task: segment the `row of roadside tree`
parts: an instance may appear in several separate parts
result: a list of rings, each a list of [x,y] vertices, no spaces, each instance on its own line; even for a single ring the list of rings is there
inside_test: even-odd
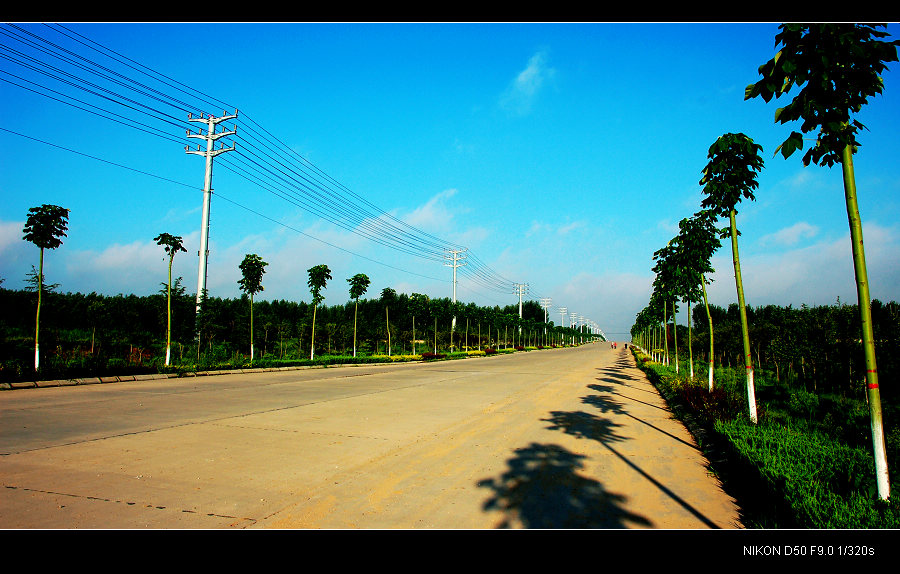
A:
[[[857,135],[864,126],[854,118],[868,99],[883,92],[882,72],[886,69],[886,62],[897,61],[897,41],[885,41],[884,26],[852,24],[782,24],[775,38],[779,52],[757,70],[762,78],[745,89],[745,99],[761,97],[767,102],[799,89],[792,101],[775,112],[775,121],[781,124],[801,120],[801,132],[792,132],[777,150],[786,158],[804,147],[803,133],[817,133],[815,144],[803,155],[803,165],[841,166],[858,296],[858,332],[841,341],[849,345],[859,341],[864,364],[862,388],[869,408],[878,497],[888,499],[890,491],[872,311],[852,157],[859,147]],[[737,209],[742,200],[754,201],[758,185],[757,176],[764,166],[761,147],[744,133],[725,133],[710,146],[700,182],[704,196],[698,212],[680,222],[678,235],[653,254],[655,279],[649,304],[637,316],[631,334],[647,349],[657,340],[662,343],[662,356],[668,360],[668,319],[674,319],[678,303],[696,304],[703,300],[707,309],[706,288],[712,254],[721,247],[721,239],[730,240],[742,341],[740,355],[744,366],[747,416],[754,425],[758,422],[753,353],[738,250]],[[714,327],[711,312],[707,311],[709,352],[708,391],[714,391]],[[657,324],[664,331],[659,339],[653,339]],[[728,222],[725,228],[717,227],[723,220]]]

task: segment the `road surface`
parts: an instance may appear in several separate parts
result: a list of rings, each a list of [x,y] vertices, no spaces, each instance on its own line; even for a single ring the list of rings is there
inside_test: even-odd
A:
[[[685,428],[674,419],[624,347],[597,343],[578,347],[431,363],[355,366],[1,391],[0,405],[0,529],[428,529],[565,528],[741,529],[738,507],[706,469],[706,461]]]

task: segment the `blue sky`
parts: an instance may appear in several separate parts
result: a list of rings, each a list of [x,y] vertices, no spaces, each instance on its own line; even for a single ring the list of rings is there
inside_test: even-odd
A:
[[[204,159],[184,152],[187,110],[237,114],[237,152],[219,155],[214,167],[208,287],[212,295],[238,296],[239,263],[248,252],[269,261],[262,298],[310,301],[306,269],[325,262],[334,275],[325,292],[327,305],[348,301],[346,278],[364,272],[373,280],[366,297],[378,297],[384,287],[448,298],[452,292],[450,267],[392,248],[334,224],[240,175],[238,154],[266,141],[289,150],[340,184],[341,191],[449,244],[463,246],[489,279],[478,281],[460,271],[457,299],[489,306],[517,303],[512,283],[528,283],[530,299],[552,298],[551,319],[560,322],[559,306],[592,320],[611,338],[623,340],[651,293],[653,254],[677,233],[677,222],[700,209],[700,178],[710,145],[725,132],[744,132],[762,146],[765,164],[755,202],[739,205],[740,251],[748,305],[855,302],[855,289],[840,168],[803,167],[799,154],[787,160],[772,154],[794,127],[774,123],[775,110],[784,102],[743,101],[744,88],[758,79],[757,68],[774,55],[777,24],[158,24],[124,23],[64,24],[65,28],[29,23],[2,26],[0,72],[0,273],[4,287],[19,288],[38,257],[37,248],[21,239],[27,208],[49,202],[72,210],[64,246],[45,255],[45,274],[64,291],[148,294],[166,280],[166,257],[152,239],[162,231],[183,236],[188,252],[176,256],[174,272],[192,293],[196,290]],[[900,131],[900,75],[894,62],[884,76],[885,94],[873,99],[858,117],[867,126],[855,164],[873,298],[900,301],[900,175],[897,135]],[[154,90],[124,106],[41,75],[9,59],[10,48],[50,63],[51,57],[19,42],[24,29]],[[715,257],[711,302],[724,306],[736,300],[730,251],[726,245]],[[102,106],[105,112],[96,115],[14,85],[22,78]],[[76,33],[166,78],[165,84],[60,34]],[[185,102],[183,109],[156,101],[156,92]],[[137,129],[111,116],[113,112],[148,124]],[[107,81],[92,80],[120,95],[130,92]],[[153,120],[142,103],[165,115]]]

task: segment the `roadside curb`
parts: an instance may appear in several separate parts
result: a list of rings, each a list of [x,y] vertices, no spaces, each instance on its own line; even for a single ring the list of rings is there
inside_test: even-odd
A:
[[[266,372],[276,372],[323,368],[374,367],[390,365],[398,365],[428,363],[436,361],[430,360],[374,363],[347,363],[324,365],[302,365],[279,367],[258,367],[242,369],[232,369],[197,371],[177,373],[149,373],[143,374],[78,378],[35,381],[0,382],[0,391],[33,388],[50,388],[54,387],[141,381],[147,381],[174,378],[182,378],[237,374],[244,374]],[[483,356],[467,356],[453,360],[480,358]]]

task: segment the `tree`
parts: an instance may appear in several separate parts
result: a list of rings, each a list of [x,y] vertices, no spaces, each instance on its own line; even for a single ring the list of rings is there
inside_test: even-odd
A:
[[[866,24],[783,24],[774,40],[783,46],[772,59],[758,68],[762,79],[746,88],[744,100],[760,96],[767,102],[786,94],[794,87],[804,86],[788,105],[776,111],[775,121],[783,124],[802,119],[801,132],[806,133],[818,130],[816,144],[803,155],[804,166],[811,163],[827,165],[841,164],[850,232],[867,375],[867,390],[878,493],[883,500],[890,497],[890,489],[882,417],[868,281],[852,157],[860,145],[855,136],[864,126],[851,116],[860,111],[870,97],[882,93],[883,87],[882,73],[886,68],[885,62],[898,61],[897,48],[900,41],[881,41],[888,33]],[[803,147],[802,134],[793,131],[779,147],[784,159]]]
[[[680,267],[678,259],[678,248],[673,239],[663,248],[654,253],[653,258],[657,262],[652,271],[657,274],[653,284],[655,292],[663,302],[664,324],[667,332],[668,317],[667,302],[672,301],[673,326],[675,331],[675,355],[676,373],[678,373],[677,336],[677,325],[675,309],[675,302],[680,294]],[[666,360],[668,365],[668,337],[666,333]]]
[[[166,357],[165,362],[166,366],[170,366],[172,320],[171,305],[172,299],[171,295],[172,281],[172,265],[175,254],[179,251],[187,252],[183,245],[182,237],[178,236],[174,236],[168,233],[162,233],[154,238],[158,245],[163,245],[168,257],[167,307]]]
[[[309,278],[308,283],[312,297],[313,310],[312,327],[312,334],[310,344],[310,360],[314,360],[314,343],[316,311],[319,304],[325,299],[321,294],[321,290],[325,288],[327,281],[332,279],[331,272],[329,268],[324,264],[320,264],[308,269]]]
[[[44,204],[39,207],[30,208],[27,216],[26,223],[23,230],[24,234],[23,239],[32,243],[40,249],[40,254],[37,287],[38,297],[35,324],[35,342],[34,369],[38,372],[40,359],[39,346],[39,333],[41,302],[44,280],[43,267],[44,249],[57,249],[62,243],[61,237],[66,237],[67,225],[69,210],[56,205]]]
[[[415,320],[416,316],[423,316],[427,311],[429,303],[429,299],[427,295],[416,293],[412,293],[409,298],[409,309],[412,316],[412,340],[413,350],[412,352],[415,356],[415,345],[416,341],[415,332]]]
[[[367,290],[370,284],[370,280],[367,275],[360,273],[346,280],[350,285],[349,293],[355,303],[354,310],[354,324],[353,347],[353,357],[356,357],[357,349],[356,343],[357,339],[357,321],[358,303],[359,299]]]
[[[397,293],[393,288],[387,287],[382,290],[381,299],[384,305],[385,311],[386,337],[387,353],[390,357],[391,354],[391,341],[389,319],[389,306],[393,303],[397,301]]]
[[[755,200],[753,192],[758,186],[756,179],[757,173],[763,168],[763,161],[759,154],[762,148],[751,139],[743,134],[726,133],[718,138],[709,149],[708,155],[709,161],[704,169],[700,184],[704,186],[703,192],[705,196],[701,203],[703,208],[720,217],[728,217],[738,302],[741,318],[749,414],[751,420],[755,425],[757,418],[752,359],[749,340],[749,333],[739,259],[736,221],[736,206],[742,199]]]
[[[255,294],[264,290],[262,283],[262,278],[265,272],[265,267],[269,264],[255,254],[247,254],[239,267],[242,273],[242,277],[238,282],[242,291],[248,294],[250,299],[250,359],[252,364],[254,357],[254,343],[253,339],[254,331],[254,324],[253,303]]]
[[[713,324],[706,291],[707,275],[714,272],[710,262],[712,255],[722,246],[714,225],[714,216],[705,210],[697,213],[692,217],[683,219],[679,224],[679,244],[684,255],[685,271],[689,276],[685,279],[690,286],[688,293],[688,303],[699,300],[696,286],[700,286],[709,326],[709,339],[710,345],[708,367],[708,387],[711,392],[714,386],[714,357]],[[691,358],[692,372],[693,377],[693,363]]]

